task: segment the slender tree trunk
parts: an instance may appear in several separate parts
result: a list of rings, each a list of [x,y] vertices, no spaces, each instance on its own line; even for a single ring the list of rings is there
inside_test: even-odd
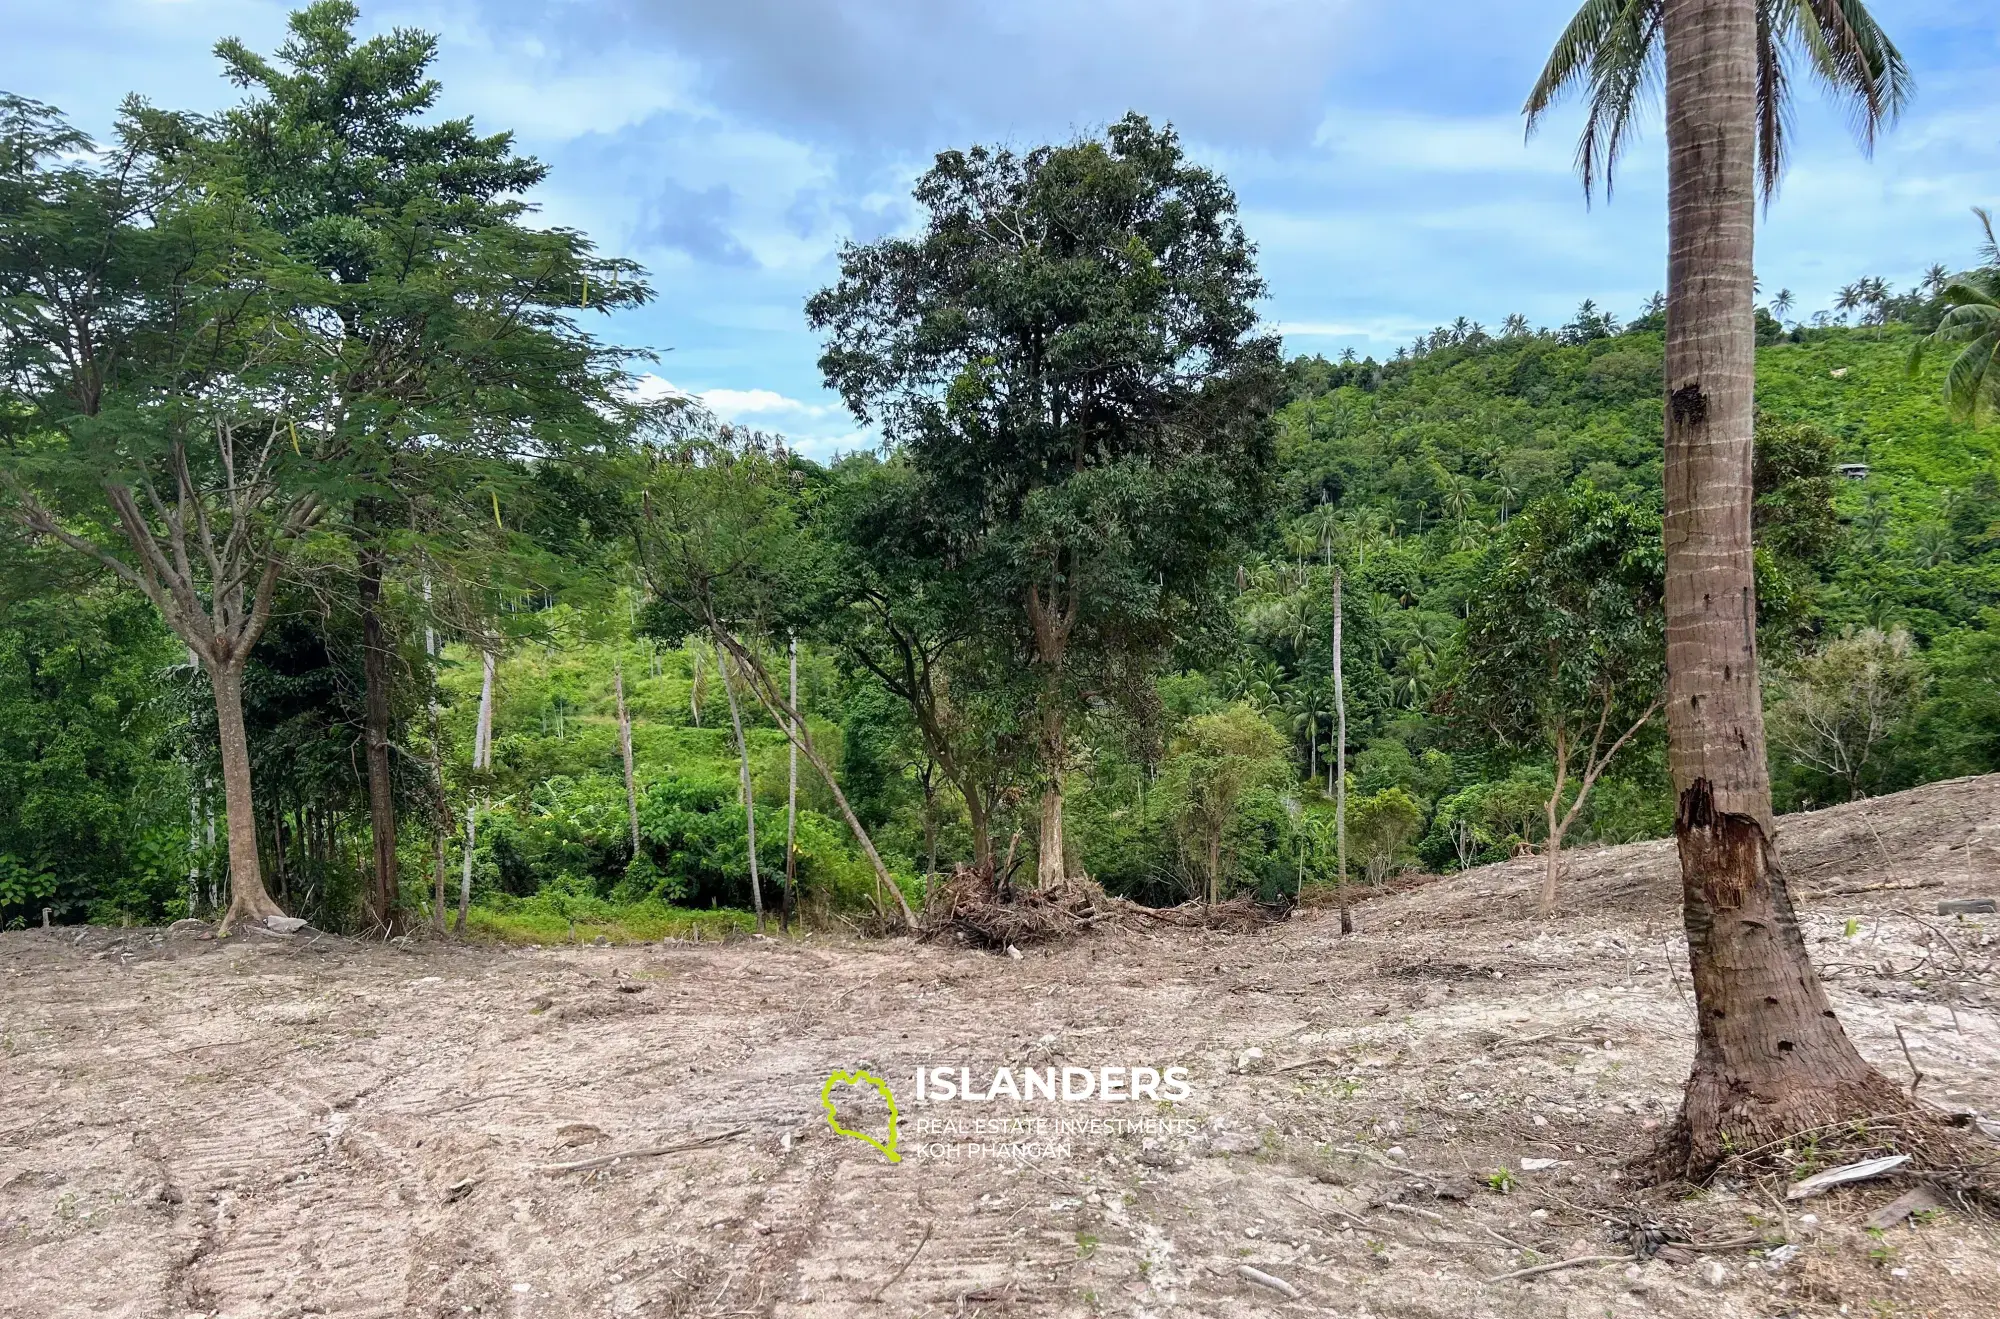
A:
[[[437,933],[442,934],[446,928],[445,910],[448,864],[446,838],[449,831],[448,817],[434,830],[434,869],[432,926]]]
[[[468,918],[476,838],[476,803],[468,803],[465,816],[464,845],[460,886],[455,922],[455,931],[462,935],[466,930]]]
[[[487,650],[482,652],[482,686],[475,731],[473,754],[473,769],[480,770],[490,768],[491,762],[495,678],[497,659],[494,652]]]
[[[629,838],[633,859],[638,858],[640,847],[639,819],[637,810],[632,731],[624,695],[621,662],[614,667],[614,685],[625,790],[628,809]]]
[[[1751,527],[1752,479],[1754,154],[1758,16],[1756,0],[1667,0],[1664,13],[1669,181],[1669,256],[1666,363],[1665,519],[1669,766],[1677,797],[1676,834],[1684,879],[1684,914],[1698,1014],[1697,1052],[1679,1120],[1662,1153],[1674,1172],[1703,1176],[1733,1149],[1756,1148],[1811,1127],[1907,1106],[1897,1089],[1861,1059],[1838,1022],[1804,947],[1775,845],[1757,664]]]
[[[434,695],[429,703],[431,754],[432,791],[434,795],[434,866],[432,910],[432,926],[437,933],[443,934],[448,926],[445,911],[448,863],[446,839],[452,828],[453,820],[448,801],[442,769],[441,708]],[[427,646],[433,643],[427,638]]]
[[[264,889],[261,872],[247,737],[243,716],[242,697],[243,662],[239,660],[229,663],[205,662],[211,681],[217,709],[220,761],[224,780],[231,900],[220,929],[226,933],[240,920],[257,920],[285,914]]]
[[[760,886],[756,837],[754,793],[749,760],[738,701],[726,658],[721,658],[722,678],[738,750],[742,797],[746,814],[746,829],[750,885],[757,927],[760,932],[765,928],[765,915]]]
[[[1059,784],[1051,783],[1044,790],[1040,811],[1040,825],[1037,864],[1037,886],[1045,887],[1060,883],[1066,878],[1063,795]]]
[[[1035,641],[1037,665],[1041,671],[1044,692],[1040,714],[1040,750],[1045,783],[1040,816],[1040,836],[1037,855],[1037,886],[1046,888],[1067,878],[1062,780],[1066,762],[1066,733],[1062,700],[1067,644],[1075,613],[1064,610],[1060,588],[1051,587],[1045,600],[1040,586],[1030,586],[1027,596],[1027,611]]]
[[[1337,864],[1335,887],[1340,916],[1340,928],[1343,935],[1354,932],[1347,885],[1346,808],[1345,770],[1346,732],[1346,711],[1344,695],[1344,664],[1342,626],[1342,573],[1336,568],[1332,578],[1333,661],[1336,714],[1336,759],[1333,767],[1336,820]]]
[[[369,543],[360,553],[359,599],[363,625],[365,746],[373,853],[373,881],[367,906],[371,921],[381,929],[393,931],[398,923],[398,892],[397,833],[391,760],[392,684],[392,657],[380,613],[384,561],[379,548]]]
[[[1539,910],[1542,918],[1547,919],[1553,915],[1558,891],[1561,867],[1562,826],[1555,820],[1555,812],[1551,807],[1547,846],[1545,850],[1545,871],[1540,897]]]
[[[1554,914],[1561,869],[1561,845],[1567,821],[1560,817],[1561,801],[1566,785],[1569,760],[1567,739],[1560,730],[1556,737],[1554,790],[1546,803],[1545,871],[1539,902],[1540,919],[1549,920]]]
[[[497,657],[491,649],[482,649],[482,687],[476,720],[472,767],[475,779],[491,767],[495,682]],[[463,852],[459,895],[454,925],[455,931],[462,935],[467,928],[476,840],[477,790],[466,807]]]
[[[784,888],[781,907],[781,931],[789,932],[796,907],[796,852],[798,761],[798,747],[796,739],[788,735],[788,774]],[[802,719],[798,697],[798,648],[795,635],[789,642],[789,717],[794,724]]]
[[[700,701],[703,685],[703,653],[701,644],[698,639],[692,647],[690,663],[691,669],[691,677],[689,691],[689,701],[692,720],[695,727],[701,727],[701,714]]]
[[[709,620],[720,653],[726,650],[736,659],[757,698],[825,782],[850,830],[870,863],[879,885],[894,897],[906,929],[915,928],[916,918],[900,888],[896,885],[865,827],[860,821],[826,760],[819,754],[804,719],[796,716],[796,707],[782,701],[774,684],[753,655],[741,647],[718,622]]]
[[[975,787],[970,792],[961,784],[961,793],[965,798],[974,852],[974,867],[985,872],[992,872],[994,860],[990,810],[985,794]]]
[[[1219,832],[1212,832],[1207,841],[1208,901],[1211,906],[1218,904],[1222,899],[1221,868],[1221,838]]]

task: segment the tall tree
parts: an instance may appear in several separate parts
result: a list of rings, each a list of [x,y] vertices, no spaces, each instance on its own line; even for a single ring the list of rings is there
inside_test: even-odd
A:
[[[1835,94],[1851,102],[1865,143],[1905,100],[1910,82],[1901,57],[1858,0],[1589,0],[1562,36],[1526,105],[1530,129],[1563,92],[1587,84],[1591,108],[1577,156],[1587,189],[1599,175],[1607,185],[1644,93],[1664,78],[1668,167],[1668,268],[1665,396],[1665,592],[1669,768],[1678,798],[1675,825],[1684,878],[1684,910],[1698,1011],[1697,1053],[1678,1122],[1662,1152],[1683,1173],[1705,1175],[1733,1149],[1755,1148],[1822,1124],[1902,1106],[1895,1088],[1861,1059],[1838,1022],[1805,949],[1776,848],[1757,665],[1752,520],[1754,317],[1753,233],[1758,192],[1769,198],[1783,170],[1789,58],[1799,51]]]
[[[622,403],[620,359],[578,331],[566,312],[631,305],[649,296],[630,263],[597,259],[581,234],[527,227],[523,194],[545,178],[544,165],[514,152],[510,134],[478,135],[469,118],[431,119],[441,86],[427,74],[438,50],[435,36],[408,28],[357,40],[358,9],[348,0],[319,0],[291,15],[286,39],[271,59],[230,38],[215,48],[229,79],[250,96],[216,120],[212,136],[294,258],[320,276],[319,293],[338,328],[338,406],[361,459],[346,510],[364,649],[366,762],[374,853],[368,911],[380,926],[396,924],[398,893],[392,684],[399,662],[387,582],[413,537],[484,524],[477,501],[453,497],[487,482],[519,480],[507,460],[602,444]]]
[[[854,455],[834,465],[812,503],[807,529],[815,552],[786,595],[796,625],[857,665],[908,706],[925,752],[958,791],[967,813],[975,867],[993,868],[993,816],[1019,755],[1018,739],[1006,732],[1008,654],[995,655],[980,625],[996,621],[979,602],[976,579],[925,519],[908,516],[923,485],[907,459]]]
[[[347,479],[349,453],[324,368],[332,353],[319,306],[272,234],[223,173],[174,158],[197,125],[128,103],[115,146],[101,155],[47,106],[0,96],[0,361],[6,403],[0,413],[0,510],[30,534],[79,552],[150,600],[201,666],[213,689],[227,820],[232,899],[223,924],[283,915],[262,884],[243,699],[244,666],[269,621],[280,579]]]
[[[980,147],[942,153],[914,190],[927,219],[921,234],[843,250],[840,280],[808,301],[808,320],[828,337],[820,369],[859,420],[880,424],[889,443],[906,451],[923,485],[916,508],[983,585],[976,599],[1007,604],[1017,645],[1036,681],[1032,709],[1042,801],[1038,878],[1047,884],[1066,874],[1063,797],[1073,710],[1114,671],[1137,672],[1214,593],[1228,546],[1256,513],[1270,444],[1265,423],[1278,377],[1276,341],[1255,332],[1262,285],[1229,188],[1216,174],[1187,162],[1176,134],[1132,114],[1097,138],[1017,153]]]

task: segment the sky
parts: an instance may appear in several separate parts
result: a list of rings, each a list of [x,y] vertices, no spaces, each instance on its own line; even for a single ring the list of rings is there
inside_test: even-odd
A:
[[[602,322],[606,337],[657,353],[654,387],[698,395],[720,416],[783,434],[816,455],[871,443],[821,382],[802,303],[836,277],[840,246],[913,229],[910,187],[938,150],[980,142],[1023,147],[1093,133],[1131,109],[1176,125],[1194,157],[1232,182],[1270,290],[1261,312],[1293,353],[1392,355],[1398,346],[1461,315],[1492,327],[1515,311],[1537,324],[1562,324],[1584,297],[1628,318],[1664,283],[1664,163],[1657,111],[1621,168],[1613,198],[1587,206],[1571,164],[1578,113],[1566,110],[1525,141],[1519,105],[1577,0],[1373,0],[363,0],[363,33],[407,25],[438,33],[442,113],[473,115],[482,131],[508,130],[552,171],[533,199],[547,222],[585,229],[603,249],[645,264],[660,295],[652,306]],[[1870,157],[1859,149],[1844,117],[1801,80],[1792,167],[1757,236],[1763,290],[1793,289],[1801,312],[1828,306],[1838,286],[1871,274],[1908,286],[1933,262],[1970,266],[1979,234],[1970,207],[2000,204],[2000,9],[1985,0],[1876,0],[1872,8],[1913,67],[1917,98]],[[247,0],[0,0],[0,88],[59,106],[82,128],[102,134],[127,92],[176,109],[214,110],[234,101],[211,50],[226,35],[275,50],[290,6]]]

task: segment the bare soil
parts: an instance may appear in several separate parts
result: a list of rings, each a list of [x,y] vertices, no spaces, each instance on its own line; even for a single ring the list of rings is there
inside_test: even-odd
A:
[[[1877,1180],[1791,1204],[1762,1183],[1722,1181],[1693,1195],[1645,1187],[1630,1167],[1674,1110],[1693,1046],[1672,846],[1654,843],[1575,854],[1556,921],[1534,918],[1538,860],[1487,867],[1362,904],[1350,939],[1329,911],[1308,910],[1262,933],[1115,929],[1017,957],[948,945],[826,939],[523,950],[247,934],[216,942],[203,929],[27,931],[0,939],[0,1316],[457,1316],[1283,1315],[1452,1316],[1984,1316],[2000,1313],[1996,1225],[1949,1208],[1873,1234],[1861,1222],[1906,1187]],[[2000,778],[1965,780],[1785,820],[1781,837],[1814,952],[1849,1031],[1876,1065],[1941,1107],[2000,1114],[2000,919],[1935,915],[1938,899],[2000,894]],[[1193,1095],[1181,1104],[916,1103],[917,1067],[1186,1066]],[[864,1068],[888,1080],[901,1106],[901,1163],[828,1129],[819,1100],[829,1072]],[[1184,1118],[1189,1129],[1040,1137],[1030,1158],[991,1148],[1013,1136],[919,1134],[920,1121],[1010,1118]],[[1627,1262],[1633,1222],[1729,1248]],[[869,1093],[842,1104],[843,1123],[885,1135],[886,1107]],[[1524,1279],[1488,1280],[1535,1264],[1597,1254],[1615,1258]]]

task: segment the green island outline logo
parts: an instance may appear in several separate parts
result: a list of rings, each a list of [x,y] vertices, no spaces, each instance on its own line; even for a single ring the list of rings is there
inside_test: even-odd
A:
[[[829,1127],[836,1133],[862,1142],[876,1149],[892,1163],[901,1163],[901,1158],[897,1150],[898,1108],[892,1092],[886,1081],[864,1070],[849,1071],[837,1070],[829,1075],[821,1089],[820,1099]],[[834,1086],[841,1083],[872,1086],[886,1102],[889,1115],[887,1140],[886,1144],[865,1133],[844,1128],[838,1123],[832,1093]]]

